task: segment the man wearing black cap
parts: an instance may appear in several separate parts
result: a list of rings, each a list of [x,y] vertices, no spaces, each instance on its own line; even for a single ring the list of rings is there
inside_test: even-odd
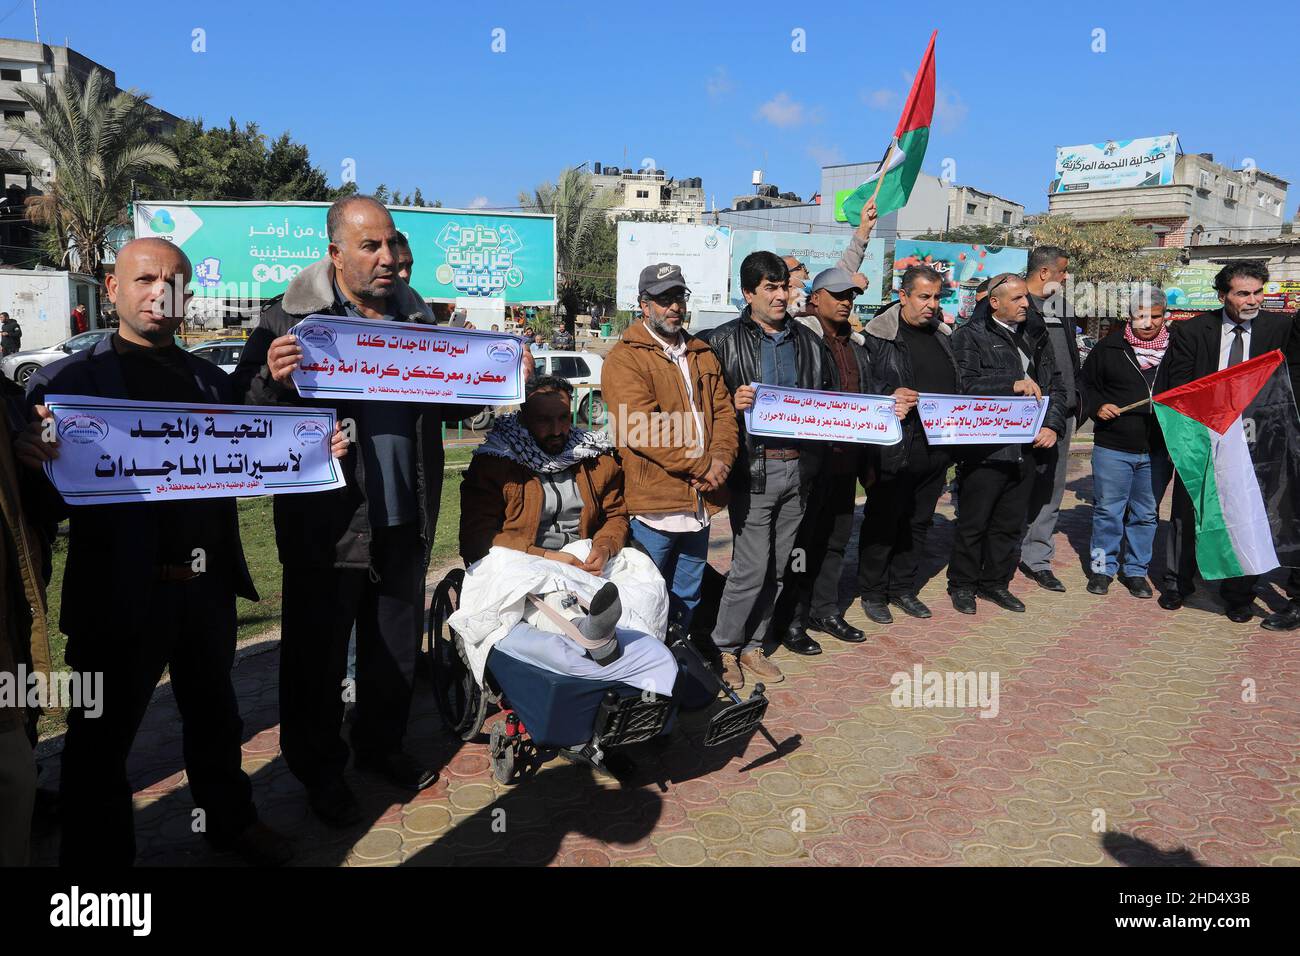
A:
[[[783,642],[790,651],[808,656],[821,653],[821,646],[807,634],[807,629],[825,633],[848,643],[864,642],[865,634],[845,621],[837,599],[845,549],[851,535],[858,477],[865,462],[864,445],[832,442],[827,448],[825,463],[817,478],[796,541],[789,582],[782,596],[776,619],[784,628]],[[839,266],[821,271],[814,279],[808,301],[810,317],[798,320],[824,341],[833,364],[840,392],[879,393],[871,375],[863,335],[853,332],[849,321],[854,300],[861,291],[855,276]],[[904,396],[895,409],[901,420],[916,401]]]
[[[639,281],[641,320],[631,325],[606,357],[602,371],[602,392],[610,404],[615,441],[621,455],[625,478],[624,494],[631,521],[631,536],[646,550],[663,575],[670,591],[670,619],[686,632],[700,597],[708,550],[710,517],[727,504],[727,479],[736,456],[738,439],[735,414],[718,359],[706,343],[682,330],[690,293],[678,266],[662,262],[644,268]]]

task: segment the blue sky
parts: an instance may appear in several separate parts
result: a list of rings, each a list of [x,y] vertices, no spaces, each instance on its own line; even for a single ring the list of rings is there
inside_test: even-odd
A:
[[[925,168],[938,176],[944,157],[956,161],[956,180],[1022,202],[1030,212],[1044,210],[1056,146],[1177,131],[1185,152],[1208,152],[1236,166],[1245,158],[1291,182],[1287,218],[1300,203],[1300,128],[1290,102],[1295,86],[1293,43],[1300,15],[1289,3],[1246,15],[1209,2],[1094,4],[861,4],[556,2],[419,3],[408,0],[213,3],[45,0],[40,8],[42,40],[70,46],[117,71],[119,84],[149,91],[158,105],[180,116],[257,121],[269,134],[288,129],[337,183],[345,160],[353,158],[363,191],[382,181],[405,192],[417,186],[449,206],[515,206],[519,190],[553,177],[564,166],[593,160],[638,168],[647,157],[674,176],[699,176],[720,209],[749,188],[751,169],[764,167],[768,180],[807,199],[818,189],[820,164],[879,159],[931,29],[936,28],[939,101]],[[0,36],[33,38],[28,0],[0,0]],[[194,29],[205,30],[206,53],[192,52]],[[504,30],[504,53],[491,50],[496,29]],[[794,30],[803,30],[806,52],[794,52]],[[1095,30],[1104,30],[1105,52],[1093,52]]]

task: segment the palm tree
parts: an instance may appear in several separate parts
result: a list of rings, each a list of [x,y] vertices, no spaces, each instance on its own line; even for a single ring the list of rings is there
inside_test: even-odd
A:
[[[73,73],[35,93],[20,86],[15,91],[37,115],[39,122],[24,119],[7,121],[7,127],[46,150],[53,168],[9,154],[5,158],[20,164],[43,185],[45,193],[28,199],[29,218],[46,226],[46,252],[62,267],[73,267],[102,279],[110,230],[125,224],[132,179],[156,167],[175,168],[177,160],[174,150],[149,132],[154,115],[146,94],[116,90],[102,71],[94,69],[83,84]]]
[[[576,168],[565,168],[555,183],[542,183],[531,196],[521,191],[520,203],[524,210],[555,215],[556,221],[557,296],[565,312],[564,329],[573,334],[576,316],[581,306],[579,279],[599,226],[610,203],[606,197],[598,197],[590,176]]]

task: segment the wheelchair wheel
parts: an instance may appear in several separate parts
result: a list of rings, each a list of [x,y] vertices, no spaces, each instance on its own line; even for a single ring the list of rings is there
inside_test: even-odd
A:
[[[468,663],[461,639],[446,623],[449,616],[457,609],[464,573],[457,569],[449,573],[436,587],[429,612],[428,627],[429,656],[437,706],[445,725],[451,732],[465,741],[471,740],[479,733],[486,715],[487,700]]]

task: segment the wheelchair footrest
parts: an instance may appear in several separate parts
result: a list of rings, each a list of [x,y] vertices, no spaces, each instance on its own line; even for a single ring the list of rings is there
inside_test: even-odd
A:
[[[725,707],[711,718],[703,741],[706,746],[716,746],[753,732],[762,721],[770,702],[761,690],[755,690],[746,701]]]
[[[668,696],[655,695],[644,697],[638,695],[620,697],[612,691],[607,693],[599,708],[592,742],[599,748],[615,747],[642,742],[653,738],[662,733],[671,716],[674,700]]]

